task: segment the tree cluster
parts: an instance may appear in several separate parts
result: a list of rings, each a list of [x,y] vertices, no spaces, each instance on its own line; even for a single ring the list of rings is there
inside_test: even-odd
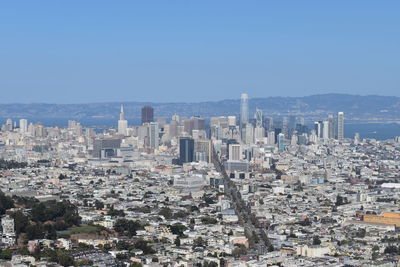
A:
[[[0,170],[16,169],[21,168],[25,168],[28,164],[25,162],[19,162],[12,160],[8,160],[0,159]]]
[[[400,255],[400,246],[390,245],[386,247],[384,251],[385,254],[391,254]]]
[[[29,203],[30,211],[26,213],[19,211],[12,212],[10,215],[14,220],[15,230],[17,235],[24,233],[29,240],[45,238],[53,240],[57,238],[57,231],[65,230],[70,227],[80,225],[81,219],[78,214],[78,210],[76,206],[67,201],[59,202],[52,201],[44,202],[33,201],[29,202],[29,199],[19,198],[15,201],[19,203]],[[14,207],[14,201],[0,192],[0,211],[4,214],[7,209]]]
[[[0,215],[1,215],[5,214],[6,210],[7,210],[14,207],[14,202],[12,198],[8,196],[7,196],[2,192],[0,190]]]
[[[151,242],[141,239],[139,239],[133,244],[128,243],[124,241],[119,241],[116,246],[117,249],[120,250],[128,250],[132,257],[135,254],[131,253],[132,250],[138,249],[142,250],[145,255],[152,254],[156,253],[156,251],[149,245]]]
[[[43,223],[49,221],[55,222],[57,226],[58,230],[64,230],[72,226],[76,226],[81,223],[81,219],[78,213],[78,208],[74,205],[68,201],[57,202],[55,201],[49,201],[45,202],[42,202],[34,204],[31,211],[32,221],[39,223]]]
[[[125,235],[129,237],[136,236],[136,231],[138,230],[142,230],[144,229],[142,225],[141,225],[139,221],[135,221],[124,219],[118,219],[115,224],[113,229],[121,235]]]
[[[335,205],[338,206],[348,204],[349,202],[347,198],[348,197],[343,197],[339,195],[337,195],[336,200],[336,201]]]

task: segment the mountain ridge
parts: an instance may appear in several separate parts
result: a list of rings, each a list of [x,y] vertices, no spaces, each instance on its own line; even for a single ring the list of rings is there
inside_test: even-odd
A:
[[[194,102],[156,102],[136,101],[104,102],[80,104],[23,103],[0,104],[0,118],[25,118],[29,119],[42,118],[62,118],[78,120],[80,119],[101,118],[113,119],[118,118],[120,105],[124,105],[125,114],[127,119],[136,119],[140,118],[140,110],[143,105],[150,105],[154,107],[156,117],[169,117],[175,114],[187,117],[197,115],[208,118],[212,116],[235,115],[239,114],[240,99],[223,99],[225,100]],[[341,111],[345,112],[347,118],[360,119],[375,119],[398,120],[400,112],[400,97],[391,96],[369,95],[356,95],[331,93],[329,94],[321,94],[299,97],[258,97],[249,99],[250,113],[251,118],[256,108],[262,109],[267,116],[283,116],[291,114],[296,115],[300,115],[311,118],[316,118]]]

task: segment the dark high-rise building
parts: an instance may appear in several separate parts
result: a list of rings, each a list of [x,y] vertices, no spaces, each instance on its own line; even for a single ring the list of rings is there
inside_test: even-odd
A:
[[[182,137],[180,138],[179,149],[179,155],[180,155],[179,159],[179,163],[181,164],[194,161],[194,139],[193,139],[189,137]]]
[[[308,127],[305,125],[298,123],[297,122],[295,129],[295,130],[297,133],[298,134],[308,133]]]
[[[145,123],[155,122],[154,121],[154,109],[150,106],[144,106],[141,110],[141,120],[142,124]]]

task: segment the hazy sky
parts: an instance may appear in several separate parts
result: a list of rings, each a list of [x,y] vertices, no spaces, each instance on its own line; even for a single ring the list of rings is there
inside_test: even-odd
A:
[[[333,92],[363,94],[400,95],[400,1],[368,1],[364,0],[344,1],[232,1],[187,1],[99,1],[78,0],[58,1],[0,1],[0,103],[21,102],[73,103],[115,101],[196,101],[239,98],[241,92],[247,92],[250,97],[283,96],[298,96]]]

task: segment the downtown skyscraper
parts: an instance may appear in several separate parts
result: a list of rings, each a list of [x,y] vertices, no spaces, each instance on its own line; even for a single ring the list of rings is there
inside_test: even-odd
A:
[[[154,122],[154,111],[153,107],[149,106],[144,106],[141,110],[141,123],[147,123]]]
[[[338,112],[337,122],[338,130],[338,140],[340,140],[344,139],[344,112]]]
[[[123,105],[121,105],[120,112],[120,116],[118,122],[118,134],[123,135],[127,135],[127,131],[128,125],[127,120],[125,120],[124,116],[124,112]]]
[[[249,110],[248,95],[245,93],[243,93],[242,95],[241,93],[240,111],[240,126],[243,127],[249,122]]]

